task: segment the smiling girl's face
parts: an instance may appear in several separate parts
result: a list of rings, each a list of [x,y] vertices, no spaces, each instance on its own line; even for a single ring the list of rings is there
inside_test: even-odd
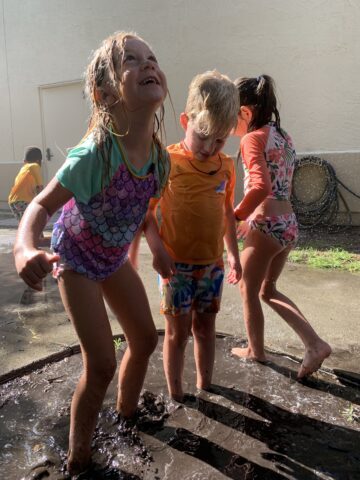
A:
[[[167,84],[165,75],[160,68],[154,54],[146,43],[139,39],[134,37],[125,38],[121,61],[121,96],[127,108],[131,111],[147,104],[155,104],[160,106],[167,94]]]

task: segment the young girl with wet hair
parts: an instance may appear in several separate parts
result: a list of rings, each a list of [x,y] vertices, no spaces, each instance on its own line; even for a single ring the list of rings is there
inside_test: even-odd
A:
[[[240,78],[235,81],[239,93],[240,107],[235,135],[241,137],[240,152],[244,169],[244,197],[235,210],[235,216],[240,223],[238,227],[239,236],[245,238],[241,255],[242,277],[239,284],[243,303],[243,315],[248,338],[248,348],[233,348],[232,353],[240,357],[246,357],[261,361],[266,360],[264,346],[264,318],[260,298],[276,311],[299,336],[305,347],[304,358],[297,375],[300,379],[318,370],[322,363],[331,353],[331,347],[320,338],[294,303],[276,288],[276,282],[282,271],[289,253],[296,243],[298,235],[298,224],[290,202],[291,187],[296,155],[291,137],[281,128],[273,80],[267,75],[252,78]]]
[[[137,34],[120,32],[106,39],[95,53],[86,73],[87,90],[92,108],[88,132],[77,147],[71,150],[65,163],[46,187],[29,206],[20,225],[14,249],[16,267],[19,274],[28,285],[36,290],[42,290],[42,279],[52,270],[57,279],[64,307],[74,326],[80,342],[84,369],[72,398],[68,461],[68,472],[73,475],[80,473],[89,465],[91,453],[91,442],[97,419],[107,388],[116,371],[116,359],[111,329],[105,306],[104,299],[116,316],[125,334],[127,345],[119,370],[117,411],[126,418],[135,414],[149,359],[157,343],[157,335],[142,281],[128,260],[129,246],[144,219],[150,198],[159,196],[168,175],[168,154],[163,150],[156,131],[162,124],[163,102],[167,93],[166,79],[150,47]],[[53,230],[52,242],[53,254],[37,249],[37,240],[47,221],[63,205],[62,213]],[[156,118],[160,108],[161,119]]]

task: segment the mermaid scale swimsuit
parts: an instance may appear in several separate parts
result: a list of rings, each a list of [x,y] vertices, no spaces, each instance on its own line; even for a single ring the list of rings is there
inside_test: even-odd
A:
[[[148,175],[141,177],[133,176],[124,163],[121,163],[108,185],[101,192],[97,193],[86,203],[80,201],[73,198],[64,205],[61,216],[54,226],[52,237],[52,249],[62,257],[58,267],[54,273],[55,278],[65,269],[71,269],[88,277],[93,280],[103,280],[118,269],[127,259],[127,252],[136,233],[143,222],[147,211],[149,200],[159,192],[159,182],[155,172],[151,171]]]

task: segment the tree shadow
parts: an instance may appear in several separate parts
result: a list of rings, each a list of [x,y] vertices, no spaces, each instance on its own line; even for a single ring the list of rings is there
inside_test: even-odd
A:
[[[347,386],[360,389],[360,374],[355,372],[347,371],[340,369],[333,369],[333,372],[336,376],[339,382],[344,385]]]
[[[158,425],[152,426],[138,426],[142,432],[152,436],[170,447],[193,457],[206,463],[229,478],[236,480],[251,480],[255,479],[262,480],[279,480],[287,478],[282,475],[259,465],[212,442],[183,428],[177,428],[169,426],[165,426],[159,427]]]
[[[320,478],[314,473],[321,472],[339,480],[346,479],[359,479],[360,446],[360,433],[354,430],[324,422],[299,413],[292,413],[252,394],[219,385],[212,385],[210,392],[223,397],[238,405],[242,406],[252,412],[252,416],[248,416],[207,400],[190,396],[185,400],[185,405],[197,410],[206,416],[227,426],[243,433],[265,444],[274,453],[262,453],[263,457],[275,463],[279,469],[292,474],[294,478],[301,479]],[[263,418],[261,420],[254,418],[253,413]]]
[[[348,371],[348,380],[346,383],[346,372],[339,370],[334,370],[334,374],[343,385],[338,385],[324,380],[313,375],[305,378],[301,380],[297,380],[296,377],[297,372],[287,367],[279,365],[270,360],[263,364],[268,367],[287,378],[289,378],[302,384],[309,388],[317,390],[322,392],[327,393],[355,404],[360,405],[360,392],[358,389],[360,382],[355,384],[356,374]],[[350,376],[353,380],[350,384]]]
[[[101,469],[90,469],[76,477],[77,480],[141,480],[141,477],[127,472],[116,469],[108,468],[103,468]],[[68,476],[69,480],[74,477],[69,477]]]

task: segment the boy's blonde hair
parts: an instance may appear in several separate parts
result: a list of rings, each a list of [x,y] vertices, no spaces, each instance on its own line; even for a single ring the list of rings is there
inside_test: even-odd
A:
[[[228,135],[231,130],[237,126],[239,107],[239,96],[236,88],[233,82],[226,76],[215,70],[196,75],[190,83],[188,97],[186,105],[185,112],[197,131],[207,136],[215,134],[222,137]]]

